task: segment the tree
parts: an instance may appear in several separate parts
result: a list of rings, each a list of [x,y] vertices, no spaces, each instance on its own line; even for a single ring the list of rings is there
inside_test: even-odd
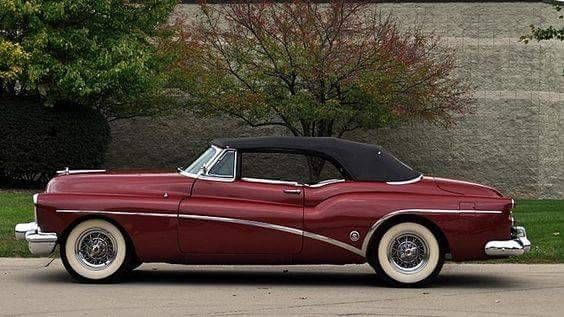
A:
[[[181,19],[176,20],[178,32],[174,42],[166,44],[165,50],[178,52],[181,58],[176,61],[173,76],[179,88],[185,92],[185,106],[205,114],[227,113],[253,127],[268,126],[280,126],[297,136],[341,136],[349,131],[393,126],[410,121],[421,120],[447,125],[453,123],[453,114],[465,111],[469,101],[468,87],[454,75],[455,65],[453,52],[440,45],[440,41],[436,36],[424,34],[415,28],[401,32],[395,19],[374,9],[373,4],[335,0],[323,5],[313,1],[298,0],[284,3],[267,1],[216,6],[202,3],[199,17],[195,20]]]
[[[89,106],[99,111],[110,120],[127,117],[155,113],[160,105],[168,101],[163,88],[167,80],[166,68],[172,60],[172,52],[163,53],[157,50],[158,43],[170,35],[165,25],[175,5],[176,0],[144,0],[134,1],[112,0],[0,0],[0,96],[40,96],[45,104],[55,106],[59,104]]]
[[[553,0],[552,5],[558,16],[557,18],[560,22],[560,26],[555,26],[541,27],[530,24],[530,33],[526,35],[520,36],[520,41],[526,44],[533,39],[538,41],[553,40],[551,39],[563,41],[564,39],[564,15],[560,14],[561,9],[562,9],[557,1]],[[564,76],[564,70],[563,73]]]
[[[521,37],[520,40],[525,43],[528,43],[529,41],[534,39],[538,41],[556,39],[562,41],[564,40],[564,15],[560,14],[561,8],[559,4],[556,0],[552,0],[552,5],[554,9],[558,14],[557,18],[561,24],[560,27],[551,25],[547,27],[541,27],[530,24],[530,33]]]

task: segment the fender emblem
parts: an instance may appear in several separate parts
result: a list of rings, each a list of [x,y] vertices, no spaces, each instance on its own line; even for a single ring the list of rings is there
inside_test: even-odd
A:
[[[349,237],[351,241],[358,241],[360,239],[360,235],[358,231],[352,231],[351,233],[350,231]]]

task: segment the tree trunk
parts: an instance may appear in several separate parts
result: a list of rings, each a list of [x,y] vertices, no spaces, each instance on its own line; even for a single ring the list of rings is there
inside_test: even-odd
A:
[[[319,137],[331,137],[333,134],[333,122],[329,121],[319,121],[317,122],[310,122],[306,123],[308,127],[315,127],[315,131],[311,131],[314,129],[306,129],[306,126],[304,126],[304,136]],[[315,156],[307,156],[307,160],[309,175],[309,180],[312,184],[317,182],[322,181],[321,174],[326,163],[325,159]]]
[[[323,170],[325,164],[325,160],[322,158],[315,156],[307,156],[307,160],[309,172],[309,183],[314,184],[322,180],[321,177],[321,173]]]

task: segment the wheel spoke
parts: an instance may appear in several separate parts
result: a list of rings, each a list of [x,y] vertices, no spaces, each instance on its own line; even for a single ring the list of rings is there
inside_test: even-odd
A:
[[[428,256],[427,253],[427,249],[425,241],[420,237],[413,233],[402,233],[392,239],[388,248],[389,261],[394,265],[394,267],[403,273],[407,273],[408,274],[417,271],[426,265]]]
[[[94,270],[101,270],[111,264],[115,258],[116,254],[115,250],[116,242],[114,237],[108,232],[102,229],[96,228],[83,232],[78,240],[75,248],[77,257],[80,261],[82,265]]]

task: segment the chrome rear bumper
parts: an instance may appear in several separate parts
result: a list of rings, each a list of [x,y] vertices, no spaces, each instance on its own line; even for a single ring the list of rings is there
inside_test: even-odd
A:
[[[43,233],[35,222],[31,222],[29,223],[23,223],[15,225],[15,235],[16,239],[20,240],[24,240],[24,239],[28,242],[28,246],[31,253],[35,255],[44,256],[50,255],[55,249],[57,241],[57,233]]]
[[[530,251],[531,244],[526,235],[526,231],[524,227],[512,227],[512,238],[514,238],[510,240],[496,241],[489,241],[485,246],[485,251],[486,255],[491,256],[518,256]]]

